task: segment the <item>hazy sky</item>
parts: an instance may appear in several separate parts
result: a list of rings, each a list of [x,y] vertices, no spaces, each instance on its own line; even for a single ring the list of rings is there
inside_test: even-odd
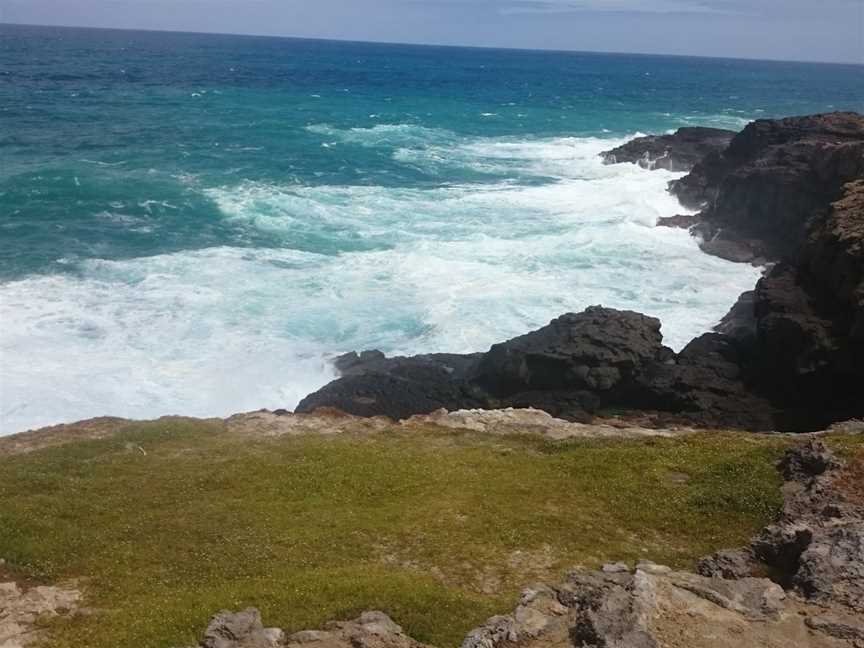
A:
[[[662,53],[805,60],[842,61],[864,63],[864,0],[0,0],[0,22],[225,32],[420,43]]]

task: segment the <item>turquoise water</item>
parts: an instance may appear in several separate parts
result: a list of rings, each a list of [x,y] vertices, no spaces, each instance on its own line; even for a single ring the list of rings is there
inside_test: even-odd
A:
[[[654,227],[657,217],[683,212],[664,187],[674,174],[601,164],[596,154],[639,132],[661,132],[691,123],[738,128],[754,118],[864,107],[864,67],[681,58],[401,46],[225,36],[0,26],[0,382],[0,433],[98,415],[149,417],[164,414],[216,415],[263,407],[288,407],[333,377],[327,360],[340,351],[377,347],[387,352],[472,351],[543,324],[563,312],[596,303],[639,310],[662,318],[667,343],[677,347],[711,327],[757,278],[757,270],[703,255],[687,233]]]

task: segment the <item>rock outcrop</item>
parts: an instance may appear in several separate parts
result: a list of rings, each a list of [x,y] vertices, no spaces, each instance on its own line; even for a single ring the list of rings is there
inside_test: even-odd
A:
[[[737,262],[776,262],[751,293],[746,293],[717,329],[744,351],[748,386],[777,407],[776,428],[789,431],[818,430],[836,421],[864,416],[864,116],[847,112],[753,122],[733,139],[726,150],[709,154],[685,177],[672,183],[670,189],[687,206],[703,210],[691,218],[671,217],[668,223],[691,227],[705,251]]]
[[[811,643],[808,630],[802,618],[797,618],[782,589],[767,579],[748,578],[737,581],[707,578],[686,572],[677,572],[652,563],[641,563],[632,574],[629,570],[612,572],[579,570],[570,573],[564,582],[553,586],[539,585],[525,589],[513,614],[494,617],[466,637],[461,648],[479,648],[575,646],[582,648],[618,647],[622,648],[703,647],[721,648],[739,646],[742,636],[747,638],[747,646],[834,646],[829,640]]]
[[[701,127],[684,127],[677,130],[674,134],[652,135],[637,138],[601,154],[607,164],[628,162],[637,164],[649,170],[664,169],[676,172],[689,171],[707,155],[725,150],[735,135],[735,131]]]
[[[864,117],[855,113],[833,113],[775,120],[756,120],[733,138],[725,150],[708,154],[686,177],[672,183],[670,189],[685,206],[703,210],[700,218],[719,234],[755,241],[773,258],[795,254],[805,238],[808,224],[825,216],[831,203],[841,197],[844,185],[864,175]]]
[[[464,356],[419,356],[412,358],[379,359],[350,369],[349,373],[303,400],[296,410],[304,414],[320,408],[335,408],[359,416],[383,415],[398,419],[439,410],[512,407],[537,409],[569,421],[584,421],[600,411],[623,408],[665,412],[682,423],[761,430],[773,428],[773,409],[769,402],[752,394],[745,382],[746,373],[736,341],[709,334],[691,342],[679,355],[663,345],[659,320],[633,312],[592,306],[579,314],[566,314],[533,332],[493,346],[487,353]]]
[[[752,548],[756,557],[768,565],[806,598],[820,604],[838,606],[858,615],[864,615],[864,496],[847,487],[864,477],[864,471],[845,467],[818,441],[811,441],[807,445],[789,450],[781,463],[781,469],[787,478],[784,488],[785,502],[779,521],[765,528],[754,541]],[[861,635],[864,640],[864,622]]]

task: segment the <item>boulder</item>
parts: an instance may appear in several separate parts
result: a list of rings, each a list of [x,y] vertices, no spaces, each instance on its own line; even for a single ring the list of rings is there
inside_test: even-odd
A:
[[[677,130],[674,134],[652,135],[636,138],[623,145],[600,154],[606,164],[612,164],[628,162],[637,164],[649,170],[664,169],[676,172],[688,172],[709,153],[722,151],[727,147],[735,135],[735,131],[702,127],[684,127]]]
[[[527,334],[493,346],[480,360],[473,379],[494,396],[510,396],[523,392],[565,389],[590,392],[609,392],[631,380],[643,364],[655,361],[672,352],[663,347],[659,320],[631,311],[620,311],[594,306],[578,314],[570,313],[553,320],[549,325]]]

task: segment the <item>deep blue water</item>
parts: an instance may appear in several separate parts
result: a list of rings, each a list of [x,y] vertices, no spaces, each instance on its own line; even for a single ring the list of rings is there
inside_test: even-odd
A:
[[[663,189],[671,174],[600,165],[596,153],[637,132],[658,132],[693,123],[739,129],[751,119],[864,107],[864,67],[648,56],[427,47],[248,37],[10,26],[0,25],[0,360],[0,433],[98,414],[149,416],[166,413],[217,414],[261,407],[288,406],[331,376],[326,359],[335,352],[371,346],[394,352],[477,350],[593,302],[638,309],[662,317],[668,341],[677,346],[710,326],[755,278],[755,270],[703,256],[685,233],[654,229],[655,218],[681,210]]]

